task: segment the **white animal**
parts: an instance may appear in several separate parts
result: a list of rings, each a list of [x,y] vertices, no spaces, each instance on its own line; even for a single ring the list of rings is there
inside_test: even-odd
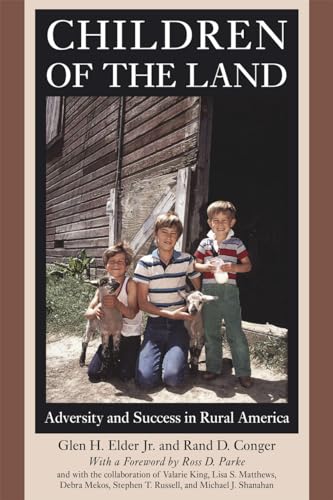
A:
[[[189,293],[179,292],[180,294],[186,301],[188,311],[194,318],[190,321],[185,321],[185,326],[189,334],[190,340],[190,369],[193,374],[197,373],[200,355],[205,342],[204,331],[201,311],[204,304],[218,299],[218,296],[206,295],[199,291],[193,291]]]
[[[112,277],[106,276],[98,280],[98,301],[102,304],[103,316],[101,319],[91,319],[87,321],[86,328],[82,341],[82,349],[80,357],[80,364],[81,368],[85,364],[86,352],[89,341],[94,337],[96,331],[99,331],[101,335],[102,345],[102,355],[103,361],[101,369],[101,372],[107,371],[111,361],[111,353],[109,344],[110,338],[112,335],[113,351],[113,358],[116,360],[119,354],[119,349],[122,326],[122,315],[116,308],[103,307],[103,298],[109,294],[114,294],[121,284]]]

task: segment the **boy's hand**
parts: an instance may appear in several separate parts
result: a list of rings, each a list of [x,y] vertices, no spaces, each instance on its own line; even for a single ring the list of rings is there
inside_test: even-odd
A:
[[[89,320],[95,319],[99,319],[100,320],[104,315],[101,303],[100,303],[95,307],[90,309],[86,312],[85,317]]]
[[[103,318],[104,314],[103,310],[102,309],[102,304],[100,303],[96,306],[95,311],[95,317],[100,320],[101,319]]]
[[[207,263],[201,264],[201,271],[204,272],[208,272],[212,273],[216,271],[216,266],[208,261]]]
[[[223,264],[221,268],[222,270],[222,271],[231,273],[235,273],[236,271],[235,267],[234,269],[234,264],[230,263],[225,263],[227,264]]]
[[[185,306],[178,309],[169,312],[169,318],[175,320],[187,320],[189,321],[193,320],[193,316],[192,316],[187,312],[186,311],[186,306]]]

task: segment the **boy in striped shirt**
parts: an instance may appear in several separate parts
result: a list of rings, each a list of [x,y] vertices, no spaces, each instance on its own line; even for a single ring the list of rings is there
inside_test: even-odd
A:
[[[230,201],[217,201],[209,205],[207,210],[208,224],[211,229],[207,235],[208,237],[202,240],[195,254],[196,261],[195,269],[203,273],[203,293],[218,296],[218,300],[205,304],[203,310],[205,338],[206,362],[207,370],[204,375],[205,380],[212,380],[220,374],[222,369],[222,346],[221,323],[223,317],[226,325],[226,335],[231,351],[235,373],[243,387],[250,388],[252,384],[248,344],[241,326],[241,310],[239,298],[239,293],[235,274],[249,272],[252,266],[246,249],[243,243],[239,238],[235,237],[232,229],[236,222],[236,208]],[[216,268],[213,261],[218,257],[222,258],[224,263],[220,269],[228,274],[226,284],[218,284],[214,275]]]
[[[149,388],[159,385],[161,381],[168,386],[176,387],[183,383],[187,364],[189,337],[183,321],[193,319],[185,310],[185,301],[178,292],[185,290],[186,277],[190,278],[195,288],[200,289],[200,273],[194,270],[194,258],[186,253],[175,251],[174,247],[183,230],[182,224],[178,216],[173,212],[168,212],[159,216],[155,223],[154,231],[157,248],[152,253],[140,259],[136,267],[133,280],[137,282],[139,308],[148,314],[147,325],[144,334],[144,339],[138,359],[136,378],[138,384],[143,387]]]

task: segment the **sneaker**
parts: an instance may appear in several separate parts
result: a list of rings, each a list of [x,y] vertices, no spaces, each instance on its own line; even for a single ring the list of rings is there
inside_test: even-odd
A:
[[[240,383],[242,387],[246,388],[248,389],[252,387],[253,383],[253,381],[250,376],[242,376],[238,377]]]

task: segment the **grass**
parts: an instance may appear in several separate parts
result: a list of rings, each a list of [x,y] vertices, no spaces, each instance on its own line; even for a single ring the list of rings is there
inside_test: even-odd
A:
[[[95,288],[90,285],[70,276],[59,278],[48,274],[46,280],[46,327],[47,335],[82,335],[84,331],[86,320],[83,315],[95,292]]]
[[[274,371],[281,373],[287,373],[288,353],[288,349],[287,338],[272,337],[268,336],[266,339],[259,339],[259,341],[251,343],[249,345],[251,357],[259,364]]]
[[[247,332],[246,336],[248,340],[251,361],[254,361],[257,365],[261,365],[263,367],[279,373],[287,373],[288,355],[288,345],[287,338],[275,337],[268,335],[260,335],[253,333]],[[228,346],[225,334],[223,337],[223,343],[227,348]]]

